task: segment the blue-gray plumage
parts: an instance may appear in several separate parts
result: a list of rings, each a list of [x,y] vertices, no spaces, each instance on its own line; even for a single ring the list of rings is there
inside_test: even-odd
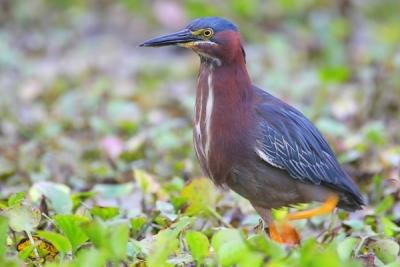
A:
[[[340,166],[334,153],[324,138],[314,125],[300,112],[277,98],[260,89],[257,89],[260,100],[256,108],[257,115],[261,118],[259,121],[260,132],[257,141],[256,149],[260,157],[273,166],[287,171],[291,177],[305,183],[320,184],[328,187],[340,193],[341,199],[338,206],[350,210],[359,209],[364,202],[356,186]]]

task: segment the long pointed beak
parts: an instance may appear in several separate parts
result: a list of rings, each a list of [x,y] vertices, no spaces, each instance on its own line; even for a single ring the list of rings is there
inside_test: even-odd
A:
[[[175,45],[187,43],[199,40],[199,38],[193,35],[188,29],[185,29],[174,33],[161,36],[150,39],[146,41],[139,45],[141,47],[158,47],[171,45]]]

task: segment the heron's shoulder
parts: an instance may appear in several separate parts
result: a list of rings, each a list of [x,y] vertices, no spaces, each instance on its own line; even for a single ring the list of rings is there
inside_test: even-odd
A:
[[[276,119],[287,120],[288,123],[295,122],[301,124],[310,124],[311,127],[314,128],[312,123],[304,114],[294,107],[264,90],[254,86],[255,98],[255,106],[256,112],[260,115],[264,117],[266,116],[271,118],[275,117]]]

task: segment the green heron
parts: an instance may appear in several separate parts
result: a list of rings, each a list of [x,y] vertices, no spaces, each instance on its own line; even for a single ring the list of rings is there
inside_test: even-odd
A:
[[[333,151],[317,128],[299,111],[251,83],[246,67],[246,57],[237,26],[230,21],[217,17],[206,17],[193,20],[188,26],[178,32],[154,38],[144,42],[139,46],[148,47],[157,47],[175,45],[191,49],[199,55],[201,63],[197,82],[195,112],[193,125],[194,147],[202,169],[217,185],[226,185],[248,200],[268,226],[271,238],[282,243],[298,243],[298,234],[286,221],[304,219],[332,212],[337,207],[350,211],[360,209],[363,204],[363,199],[356,185],[340,166]],[[323,203],[319,208],[288,214],[284,223],[274,224],[270,209],[314,201]]]

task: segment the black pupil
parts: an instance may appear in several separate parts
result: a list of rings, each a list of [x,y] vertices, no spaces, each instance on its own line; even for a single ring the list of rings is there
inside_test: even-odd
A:
[[[206,36],[207,36],[211,35],[211,31],[207,30],[204,32],[205,37]]]

